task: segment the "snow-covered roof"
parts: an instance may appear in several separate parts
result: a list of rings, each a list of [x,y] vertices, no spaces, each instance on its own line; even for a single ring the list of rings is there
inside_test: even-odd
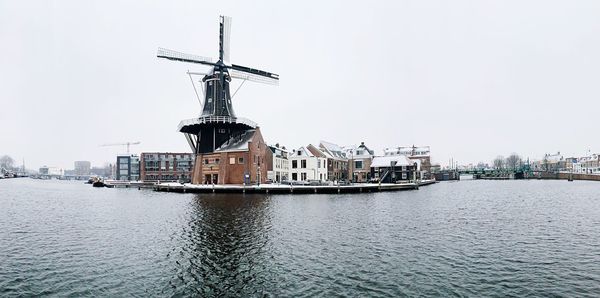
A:
[[[233,135],[223,144],[215,150],[215,152],[238,151],[244,151],[248,150],[248,144],[252,139],[256,130],[247,130],[239,134]]]
[[[370,158],[374,155],[374,151],[370,149],[362,143],[358,147],[353,145],[351,146],[347,146],[343,147],[343,149],[345,153],[347,158],[359,159],[364,158]]]
[[[370,167],[374,168],[385,167],[390,167],[393,162],[395,162],[394,166],[406,166],[413,165],[414,161],[409,160],[406,156],[402,155],[393,155],[389,156],[380,156],[374,157]]]
[[[336,144],[324,141],[320,141],[320,147],[326,150],[321,150],[325,153],[330,155],[335,158],[345,159],[347,158],[345,153],[342,147]]]
[[[307,147],[300,147],[300,148],[293,152],[290,156],[290,158],[292,157],[303,156],[310,157],[314,157],[315,155],[309,150],[305,148]]]

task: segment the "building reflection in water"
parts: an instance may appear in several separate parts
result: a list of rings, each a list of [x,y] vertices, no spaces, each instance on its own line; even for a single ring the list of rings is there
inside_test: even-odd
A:
[[[181,295],[222,296],[231,293],[243,293],[249,295],[259,295],[268,290],[263,288],[260,284],[266,284],[269,277],[268,268],[269,235],[271,230],[270,213],[270,197],[262,195],[226,194],[201,194],[192,199],[187,221],[187,225],[183,226],[179,234],[173,236],[173,248],[167,256],[174,272],[164,293],[177,296]]]

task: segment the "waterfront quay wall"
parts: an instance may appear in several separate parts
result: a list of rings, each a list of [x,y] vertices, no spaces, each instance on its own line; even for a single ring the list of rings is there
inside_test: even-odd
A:
[[[287,194],[315,194],[355,193],[381,192],[390,191],[410,190],[417,189],[421,186],[428,185],[436,182],[432,180],[419,183],[385,184],[362,184],[342,186],[337,185],[323,186],[318,186],[298,185],[294,186],[284,185],[272,185],[266,184],[258,186],[256,185],[249,186],[237,185],[198,185],[171,183],[158,184],[154,185],[154,191],[186,193],[253,193],[274,194],[278,193]]]
[[[532,179],[549,179],[564,180],[568,180],[571,175],[573,180],[581,180],[596,181],[600,181],[600,175],[585,174],[579,173],[559,173],[539,172],[541,173],[537,173],[533,176],[529,178]]]

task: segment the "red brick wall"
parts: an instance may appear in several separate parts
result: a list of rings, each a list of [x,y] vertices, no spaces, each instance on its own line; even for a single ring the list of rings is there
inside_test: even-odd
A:
[[[244,151],[228,152],[222,152],[203,154],[199,154],[196,159],[195,167],[193,173],[192,183],[197,184],[205,184],[205,174],[218,174],[218,184],[243,184],[245,172],[250,175],[250,183],[256,183],[259,175],[261,184],[266,182],[268,168],[272,162],[272,153],[265,142],[259,129],[257,128],[255,133],[248,145],[248,150]],[[210,163],[204,165],[204,159],[215,160],[213,159],[220,158],[219,164]],[[235,158],[235,163],[230,165],[230,158]],[[239,163],[239,157],[243,158],[243,163]]]

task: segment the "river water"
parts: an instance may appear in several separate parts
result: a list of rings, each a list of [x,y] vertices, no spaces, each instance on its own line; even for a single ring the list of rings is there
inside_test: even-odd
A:
[[[163,193],[133,189],[96,189],[79,182],[33,180],[25,178],[0,180],[0,296],[56,295],[61,296],[289,296],[305,297],[356,296],[386,297],[409,296],[537,296],[600,297],[600,183],[577,181],[477,181],[443,182],[413,191],[386,193],[337,195],[204,195]]]

